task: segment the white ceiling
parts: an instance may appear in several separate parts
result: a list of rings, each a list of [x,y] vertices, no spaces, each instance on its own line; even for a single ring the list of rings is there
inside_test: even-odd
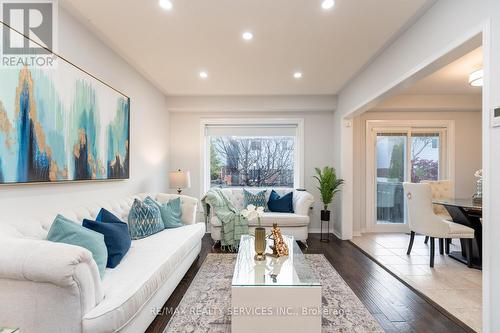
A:
[[[169,95],[244,95],[335,94],[407,24],[434,1],[430,0],[336,0],[336,7],[330,11],[321,10],[321,0],[172,0],[174,7],[170,13],[159,8],[157,0],[60,0],[61,4],[100,34],[102,38],[162,90]],[[240,34],[246,30],[253,31],[254,41],[244,43]],[[304,73],[302,80],[296,80],[291,76],[296,69]],[[201,80],[198,76],[199,70],[206,70],[209,74],[208,80]]]
[[[401,92],[401,94],[410,95],[444,95],[469,94],[480,95],[482,91],[481,87],[473,87],[468,82],[468,78],[469,74],[476,70],[481,69],[483,65],[483,52],[482,47],[480,47],[458,59],[423,79]]]

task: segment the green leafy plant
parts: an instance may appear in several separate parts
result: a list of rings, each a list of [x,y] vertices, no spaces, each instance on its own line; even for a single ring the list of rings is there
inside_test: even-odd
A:
[[[328,210],[328,205],[331,204],[336,193],[340,191],[340,186],[344,183],[344,179],[337,179],[336,172],[335,168],[326,166],[322,170],[319,168],[315,168],[317,175],[312,177],[317,180],[319,184],[318,189],[320,192],[322,201],[324,205],[324,210]]]

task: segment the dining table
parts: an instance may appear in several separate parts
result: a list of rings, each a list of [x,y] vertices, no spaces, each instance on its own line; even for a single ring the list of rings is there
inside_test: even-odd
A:
[[[438,204],[444,206],[454,222],[460,224],[470,227],[474,230],[474,237],[472,249],[472,268],[482,269],[482,203],[472,199],[454,199],[437,199],[433,200],[433,204]],[[449,253],[450,257],[459,261],[467,265],[467,260],[465,251],[466,247],[465,241],[461,239],[461,251],[453,251]]]

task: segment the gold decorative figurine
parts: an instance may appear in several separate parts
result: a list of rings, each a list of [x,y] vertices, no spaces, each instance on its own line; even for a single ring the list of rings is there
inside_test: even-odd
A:
[[[287,245],[284,241],[282,236],[281,231],[277,224],[278,223],[273,223],[273,227],[271,232],[271,236],[274,242],[274,245],[270,247],[273,251],[273,256],[278,257],[288,256],[289,254],[289,250]]]

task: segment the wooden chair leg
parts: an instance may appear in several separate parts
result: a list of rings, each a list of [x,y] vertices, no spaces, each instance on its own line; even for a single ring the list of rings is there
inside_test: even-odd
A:
[[[472,268],[472,239],[470,238],[468,239],[466,239],[466,250],[467,264],[469,268]]]
[[[426,244],[428,244],[429,238],[429,236],[426,236],[424,242]]]
[[[415,232],[413,231],[411,231],[410,236],[410,240],[407,252],[407,255],[410,255],[412,248],[414,240],[415,234]]]
[[[430,266],[431,268],[434,267],[434,263],[435,249],[435,239],[434,237],[430,237]]]
[[[440,255],[443,255],[444,253],[444,240],[443,238],[439,238],[439,247]]]
[[[450,249],[451,239],[449,238],[447,238],[445,242],[445,252],[446,254],[450,254]]]

